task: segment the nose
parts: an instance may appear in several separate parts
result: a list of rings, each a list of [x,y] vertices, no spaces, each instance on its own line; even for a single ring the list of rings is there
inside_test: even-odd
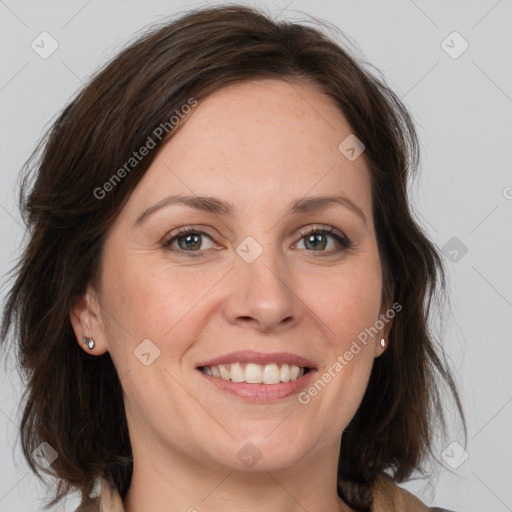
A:
[[[275,251],[266,248],[255,261],[249,262],[245,260],[237,254],[230,275],[232,285],[224,305],[224,312],[229,323],[240,326],[251,325],[256,329],[263,332],[277,332],[291,328],[298,322],[300,311],[303,305],[294,289],[293,280],[290,272],[283,261],[275,256]]]

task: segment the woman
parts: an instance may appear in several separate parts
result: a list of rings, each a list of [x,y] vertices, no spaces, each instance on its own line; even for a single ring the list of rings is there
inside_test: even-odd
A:
[[[418,163],[418,141],[411,118],[395,94],[343,48],[316,29],[295,23],[275,22],[257,10],[239,5],[195,10],[144,35],[98,72],[62,113],[26,167],[35,174],[29,191],[27,171],[19,196],[31,233],[5,307],[2,340],[14,328],[20,365],[30,378],[21,426],[23,451],[32,469],[54,475],[60,480],[51,506],[76,488],[82,493],[81,511],[194,510],[424,511],[433,510],[399,486],[434,454],[434,429],[444,427],[439,391],[442,380],[450,387],[466,427],[457,389],[427,323],[436,284],[444,285],[442,262],[435,248],[412,218],[405,185]],[[101,483],[101,496],[90,496],[97,478]]]

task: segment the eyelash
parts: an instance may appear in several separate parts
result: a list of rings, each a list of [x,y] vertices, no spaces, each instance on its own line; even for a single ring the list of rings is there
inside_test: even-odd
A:
[[[314,226],[306,229],[301,232],[299,241],[311,234],[326,234],[336,239],[341,248],[328,251],[316,251],[312,250],[307,252],[319,252],[324,254],[319,254],[320,257],[331,256],[335,254],[351,248],[353,243],[344,235],[340,233],[338,234],[333,227],[320,227]],[[191,234],[195,234],[204,235],[211,239],[212,237],[206,233],[193,228],[194,227],[184,227],[173,233],[167,238],[163,240],[162,245],[163,248],[179,253],[182,257],[202,257],[207,250],[195,251],[186,251],[178,248],[172,248],[171,245],[174,241],[184,236]],[[191,253],[186,256],[182,253]]]

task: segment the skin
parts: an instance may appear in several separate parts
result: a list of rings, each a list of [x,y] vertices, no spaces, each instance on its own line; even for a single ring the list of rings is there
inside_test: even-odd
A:
[[[97,356],[109,351],[121,380],[134,460],[133,479],[123,504],[128,512],[145,510],[214,512],[221,511],[352,511],[337,495],[336,474],[341,435],[361,404],[375,357],[382,355],[381,337],[387,338],[391,322],[374,338],[370,337],[359,353],[307,404],[300,403],[296,395],[271,403],[248,403],[217,389],[195,369],[199,362],[238,350],[250,349],[265,352],[291,352],[313,360],[319,368],[315,381],[344,354],[363,330],[373,325],[389,306],[381,304],[382,276],[372,216],[370,174],[362,156],[350,162],[337,147],[352,131],[341,112],[329,98],[309,84],[264,79],[230,85],[201,100],[178,131],[158,154],[106,236],[98,288],[89,287],[70,315],[80,348]],[[134,228],[135,219],[146,209],[172,193],[212,196],[231,202],[237,211],[233,216],[197,211],[178,204],[159,209]],[[286,208],[296,199],[340,193],[362,209],[366,221],[344,205],[333,205],[322,211],[289,215]],[[316,248],[301,231],[308,227],[333,227],[351,240],[351,248],[343,248],[331,234],[319,236]],[[162,247],[161,239],[185,225],[207,233],[193,240],[187,250],[186,235],[173,243],[174,250]],[[250,235],[264,250],[254,262],[248,264],[235,250]],[[161,354],[147,367],[133,353],[145,338],[157,346]],[[251,468],[243,464],[236,454],[250,441],[262,457]],[[83,336],[92,336],[96,344],[92,352],[80,342]],[[193,258],[200,248],[204,256]]]

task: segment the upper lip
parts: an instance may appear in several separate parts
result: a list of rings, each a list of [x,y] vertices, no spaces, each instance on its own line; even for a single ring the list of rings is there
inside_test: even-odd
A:
[[[316,369],[315,364],[310,360],[292,353],[283,352],[269,353],[265,353],[254,351],[238,351],[223,355],[210,360],[199,363],[197,367],[213,366],[221,364],[240,363],[254,363],[263,365],[273,363],[284,363],[293,364],[301,367],[305,367],[311,369]]]

